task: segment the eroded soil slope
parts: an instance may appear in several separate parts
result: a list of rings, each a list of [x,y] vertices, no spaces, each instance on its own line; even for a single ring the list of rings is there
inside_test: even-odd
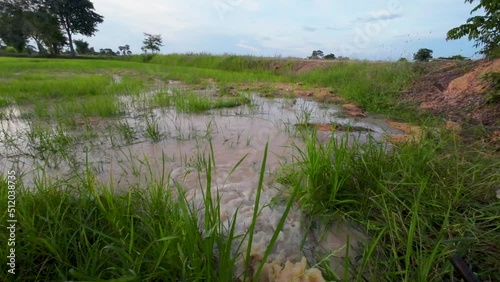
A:
[[[500,59],[482,60],[474,62],[433,62],[421,65],[425,74],[412,85],[402,98],[409,99],[418,103],[421,109],[430,111],[445,116],[446,118],[455,122],[463,123],[480,124],[492,131],[500,130],[500,103],[488,102],[488,98],[491,94],[492,86],[490,82],[484,80],[484,74],[492,72],[500,72]]]

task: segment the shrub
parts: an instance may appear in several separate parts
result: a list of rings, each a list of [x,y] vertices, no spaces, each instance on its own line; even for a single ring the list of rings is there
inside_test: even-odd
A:
[[[8,46],[5,48],[5,52],[8,53],[17,53],[17,51],[14,47],[10,46]]]

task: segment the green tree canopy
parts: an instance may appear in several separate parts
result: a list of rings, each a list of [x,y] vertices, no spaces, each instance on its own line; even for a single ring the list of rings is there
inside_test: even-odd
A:
[[[0,1],[0,37],[4,43],[8,46],[14,47],[18,52],[22,52],[26,47],[29,36],[27,25],[25,20],[23,6],[20,4],[24,4],[23,2],[19,2],[4,0]]]
[[[26,21],[29,28],[29,34],[37,44],[38,50],[42,53],[46,53],[44,45],[48,48],[51,53],[58,54],[62,48],[67,43],[67,39],[63,34],[58,21],[56,17],[50,14],[46,11],[42,9],[39,9],[35,11],[29,11],[25,12]]]
[[[118,47],[120,52],[124,55],[130,55],[133,53],[130,50],[130,45],[126,44],[127,45],[121,46]]]
[[[92,36],[97,30],[97,25],[103,22],[103,16],[96,13],[92,2],[88,0],[45,0],[53,13],[58,19],[61,26],[66,32],[68,36],[70,49],[72,54],[75,55],[75,51],[73,45],[72,34],[81,34],[87,36]]]
[[[74,43],[76,47],[76,52],[79,54],[90,54],[91,52],[89,47],[89,43],[83,40],[74,40]]]
[[[319,50],[315,50],[311,53],[313,54],[308,58],[311,59],[319,59],[323,58],[324,54],[323,51]]]
[[[419,49],[417,53],[414,54],[414,59],[415,61],[419,61],[423,62],[424,61],[428,61],[428,60],[433,58],[432,54],[433,52],[432,50],[425,48],[421,48],[423,49]]]
[[[467,36],[469,40],[474,40],[476,48],[482,47],[480,53],[489,56],[498,55],[500,42],[500,0],[466,0],[465,3],[480,2],[472,9],[471,14],[480,10],[485,10],[485,16],[474,16],[468,19],[465,24],[450,30],[447,34],[447,40],[455,40]]]
[[[96,22],[102,22],[102,17],[93,12],[93,6],[91,2],[87,0],[0,0],[0,38],[7,44],[13,46],[19,51],[31,51],[27,43],[30,38],[36,42],[39,52],[44,53],[48,51],[57,55],[67,43],[67,38],[65,37],[61,28],[63,27],[70,37],[75,32],[90,36],[97,30],[95,28]]]
[[[336,58],[336,56],[332,53],[329,54],[324,56],[324,59],[331,60],[335,60]]]
[[[162,41],[162,37],[160,34],[156,35],[147,33],[144,33],[145,38],[143,41],[143,46],[141,49],[147,54],[147,50],[151,50],[152,54],[155,51],[160,51],[160,47],[163,46]]]

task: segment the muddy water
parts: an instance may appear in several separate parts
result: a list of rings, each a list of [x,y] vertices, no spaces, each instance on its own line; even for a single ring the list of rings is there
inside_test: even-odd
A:
[[[27,185],[42,169],[47,175],[60,178],[72,177],[78,171],[91,167],[102,182],[111,184],[117,189],[125,189],[131,185],[146,186],[150,179],[171,174],[170,183],[180,183],[186,190],[187,196],[197,208],[203,210],[201,190],[206,183],[201,160],[213,151],[215,166],[212,175],[212,193],[220,195],[221,217],[227,223],[238,209],[236,234],[242,234],[250,227],[255,201],[255,196],[265,145],[269,144],[265,184],[260,200],[262,210],[257,222],[252,250],[253,259],[258,262],[268,245],[285,208],[279,201],[273,201],[281,187],[273,181],[273,174],[281,165],[290,162],[294,151],[292,145],[302,146],[295,128],[296,124],[313,123],[350,125],[368,130],[349,133],[353,139],[363,142],[370,136],[381,141],[385,134],[399,133],[381,119],[370,117],[357,120],[343,117],[339,107],[332,105],[320,105],[315,102],[301,99],[264,99],[252,95],[252,106],[245,106],[229,109],[215,110],[202,114],[181,114],[170,108],[157,108],[147,112],[134,105],[133,99],[123,99],[129,104],[127,116],[119,119],[96,120],[75,130],[69,130],[62,133],[72,137],[71,145],[61,153],[53,148],[46,149],[41,139],[33,137],[33,122],[19,118],[23,114],[17,109],[13,110],[8,119],[1,120],[1,164],[24,172]],[[298,262],[304,255],[310,263],[315,263],[318,254],[333,254],[331,263],[333,269],[342,274],[343,256],[348,235],[351,246],[350,256],[354,261],[358,244],[364,240],[362,233],[343,221],[306,231],[307,224],[298,209],[292,209],[269,260],[283,263],[287,260]],[[158,125],[162,140],[156,142],[149,141],[146,133],[146,120]],[[51,143],[64,141],[56,125],[46,124],[45,128]],[[116,125],[127,123],[134,132],[135,138],[127,144]],[[332,132],[320,132],[318,138],[327,140]],[[243,271],[243,260],[239,259],[236,268],[237,272]],[[336,132],[339,138],[346,133]],[[234,167],[241,159],[239,166],[232,172]],[[203,211],[199,218],[203,221]],[[42,159],[38,153],[45,155]]]

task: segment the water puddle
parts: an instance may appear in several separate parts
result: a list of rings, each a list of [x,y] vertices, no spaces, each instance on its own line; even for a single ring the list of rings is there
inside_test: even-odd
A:
[[[0,120],[1,159],[0,164],[4,167],[12,167],[25,173],[25,185],[32,183],[42,169],[47,177],[70,178],[78,172],[91,168],[102,182],[113,185],[114,189],[125,189],[131,185],[145,186],[148,181],[161,175],[170,175],[170,182],[182,185],[193,204],[202,209],[202,190],[206,184],[206,177],[201,169],[208,155],[213,152],[215,165],[211,182],[213,194],[219,193],[221,206],[221,218],[227,223],[238,210],[236,233],[243,234],[251,224],[260,169],[266,143],[269,144],[265,184],[260,200],[262,211],[256,224],[252,253],[257,262],[262,257],[285,209],[284,204],[274,200],[279,193],[280,185],[273,181],[273,173],[281,166],[290,161],[294,152],[293,145],[302,146],[297,129],[303,125],[332,125],[337,130],[319,130],[318,139],[328,140],[332,134],[341,137],[347,134],[361,143],[371,138],[383,140],[386,135],[402,133],[389,126],[383,118],[368,117],[360,119],[343,117],[340,106],[319,104],[313,101],[301,99],[268,99],[252,95],[252,105],[213,110],[200,114],[179,113],[173,108],[140,108],[131,96],[122,99],[128,106],[127,114],[120,118],[99,120],[68,130],[51,123],[40,126],[29,120],[21,119],[23,109],[13,108],[8,118]],[[342,275],[346,242],[352,245],[348,253],[353,262],[364,239],[363,234],[347,223],[340,220],[336,223],[311,229],[299,210],[294,208],[290,212],[269,259],[283,263],[288,260],[299,263],[304,255],[310,264],[315,264],[318,254],[332,254],[332,268]],[[243,271],[244,261],[240,259],[235,267],[237,271]],[[158,141],[150,141],[155,132]],[[345,131],[349,127],[357,130]]]

